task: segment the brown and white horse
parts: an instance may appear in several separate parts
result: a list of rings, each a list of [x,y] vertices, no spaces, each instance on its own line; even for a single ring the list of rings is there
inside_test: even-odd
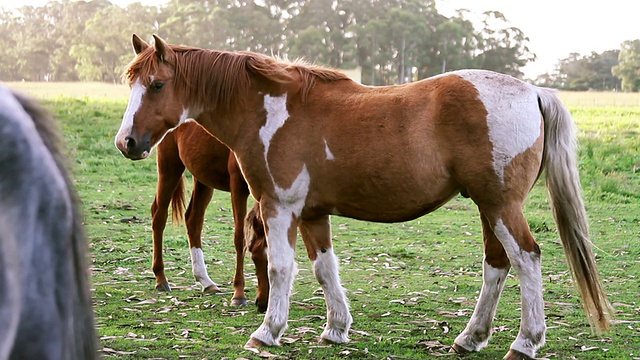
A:
[[[202,286],[204,292],[219,292],[220,290],[210,277],[205,264],[201,238],[206,210],[212,198],[214,189],[230,192],[234,222],[234,244],[236,252],[236,266],[233,281],[234,293],[231,305],[238,306],[247,305],[244,272],[244,259],[246,250],[250,251],[255,264],[258,281],[256,304],[261,312],[266,311],[268,290],[265,244],[264,238],[257,236],[246,238],[250,241],[245,246],[244,221],[249,191],[234,156],[227,147],[210,134],[195,121],[188,121],[167,134],[157,147],[157,164],[158,178],[156,194],[151,207],[152,218],[153,252],[152,268],[156,279],[156,289],[166,291],[171,289],[164,271],[163,252],[163,236],[168,216],[168,209],[171,204],[174,221],[179,221],[185,218],[191,256],[192,270],[194,277]],[[193,175],[194,185],[189,203],[184,214],[184,186],[183,175],[186,168]],[[249,221],[249,228],[255,224]],[[255,225],[262,227],[261,222]]]
[[[413,219],[433,211],[458,194],[470,197],[478,207],[483,227],[484,249],[483,284],[476,308],[465,330],[455,340],[455,352],[475,352],[485,347],[491,334],[492,322],[509,269],[513,267],[520,280],[522,311],[520,331],[505,358],[533,358],[545,341],[546,330],[542,292],[540,250],[530,232],[521,207],[540,174],[545,171],[551,203],[567,259],[590,323],[607,330],[612,311],[600,282],[592,252],[576,161],[574,125],[570,115],[553,93],[505,75],[481,70],[465,70],[448,73],[418,82],[396,86],[368,87],[355,83],[338,71],[297,63],[284,63],[259,54],[244,52],[235,53],[171,45],[156,36],[152,47],[134,35],[132,45],[137,55],[126,71],[133,92],[115,145],[129,157],[142,157],[169,130],[197,114],[212,113],[202,125],[234,151],[253,196],[259,201],[267,235],[270,291],[268,308],[262,325],[254,332],[245,347],[255,350],[264,345],[279,345],[288,320],[290,294],[296,270],[294,247],[298,227],[327,302],[327,324],[320,338],[328,342],[346,343],[352,321],[345,293],[341,285],[330,233],[330,215],[334,214],[368,221],[395,222]]]
[[[67,167],[68,161],[63,153],[60,138],[54,121],[38,104],[26,97],[15,93],[0,84],[0,359],[22,359],[83,360],[99,358],[90,290],[87,251],[87,239],[84,232],[79,200]]]

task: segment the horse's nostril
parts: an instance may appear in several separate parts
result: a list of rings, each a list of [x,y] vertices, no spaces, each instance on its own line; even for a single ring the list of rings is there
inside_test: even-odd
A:
[[[129,152],[134,148],[136,147],[136,140],[130,136],[128,136],[125,138],[125,142],[127,147],[127,151]]]

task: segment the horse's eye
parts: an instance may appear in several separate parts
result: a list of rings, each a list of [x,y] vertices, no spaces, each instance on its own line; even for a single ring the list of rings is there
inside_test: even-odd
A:
[[[155,81],[150,84],[150,89],[155,91],[159,91],[164,85],[164,83],[157,81]]]

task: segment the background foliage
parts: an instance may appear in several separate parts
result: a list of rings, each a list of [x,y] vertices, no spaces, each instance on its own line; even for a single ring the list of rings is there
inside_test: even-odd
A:
[[[40,7],[24,6],[14,11],[0,10],[0,45],[3,49],[3,59],[0,63],[0,81],[86,81],[119,82],[123,68],[132,58],[129,39],[134,32],[150,40],[151,34],[156,33],[172,43],[229,50],[247,50],[296,58],[301,57],[316,63],[344,69],[362,68],[362,83],[380,85],[414,81],[446,71],[464,68],[484,68],[522,77],[520,68],[536,58],[528,49],[528,37],[519,29],[512,26],[500,12],[490,11],[481,15],[480,21],[472,22],[466,9],[451,17],[442,16],[438,11],[433,0],[302,0],[298,1],[282,0],[243,1],[225,0],[172,0],[159,7],[135,3],[122,7],[105,0],[79,1],[53,0]],[[568,89],[612,89],[639,90],[640,47],[635,40],[624,44],[622,49],[586,56],[575,54],[560,62],[557,71],[536,80],[546,85]],[[614,65],[617,69],[614,76],[610,70]]]

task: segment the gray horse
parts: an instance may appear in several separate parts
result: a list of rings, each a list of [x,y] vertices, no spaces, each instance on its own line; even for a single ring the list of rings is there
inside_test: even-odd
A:
[[[97,359],[97,343],[89,285],[86,238],[82,226],[77,196],[67,171],[57,132],[50,116],[31,100],[15,93],[0,84],[0,359]]]

